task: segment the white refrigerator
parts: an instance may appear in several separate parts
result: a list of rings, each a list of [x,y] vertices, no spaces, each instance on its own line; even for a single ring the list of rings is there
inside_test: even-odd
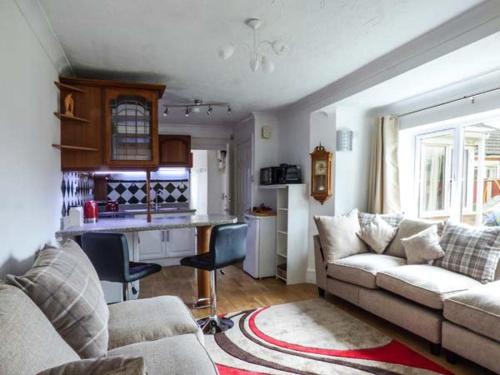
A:
[[[247,240],[247,254],[243,266],[243,270],[255,278],[275,277],[276,267],[276,216],[255,216],[247,213],[244,218],[248,225]]]

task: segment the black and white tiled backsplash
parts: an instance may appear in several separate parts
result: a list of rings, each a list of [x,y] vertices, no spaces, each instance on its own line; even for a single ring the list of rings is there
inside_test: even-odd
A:
[[[147,203],[147,197],[146,182],[142,180],[132,181],[134,180],[112,180],[107,183],[107,199],[116,201],[120,204],[143,204]],[[151,187],[155,192],[159,203],[188,203],[189,199],[189,179],[183,179],[181,180],[151,180]]]
[[[62,177],[61,190],[63,200],[61,212],[62,216],[67,216],[71,207],[82,206],[85,201],[93,198],[94,180],[90,174],[74,172],[65,172]]]

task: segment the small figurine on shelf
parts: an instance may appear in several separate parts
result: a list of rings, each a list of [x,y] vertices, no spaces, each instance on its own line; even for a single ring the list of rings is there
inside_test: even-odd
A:
[[[66,95],[64,99],[65,112],[64,115],[73,117],[74,115],[74,100],[72,96],[72,93]]]

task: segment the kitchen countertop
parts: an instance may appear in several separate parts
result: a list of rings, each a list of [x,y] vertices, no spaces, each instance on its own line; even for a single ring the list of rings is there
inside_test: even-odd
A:
[[[188,215],[180,216],[170,215],[166,217],[153,217],[149,224],[145,219],[127,218],[112,218],[99,220],[97,223],[86,223],[81,226],[72,226],[56,232],[56,237],[60,237],[65,238],[77,236],[87,232],[119,232],[121,233],[132,232],[173,229],[216,225],[233,223],[237,222],[237,218],[234,216],[219,214],[212,214],[208,215]]]
[[[118,211],[112,212],[110,211],[106,212],[99,212],[99,217],[106,218],[121,217],[138,215],[147,214],[147,209],[143,208],[139,208],[135,209],[126,209]],[[197,209],[193,209],[188,207],[164,207],[157,210],[156,212],[153,208],[151,211],[151,215],[166,214],[189,213],[195,213]]]

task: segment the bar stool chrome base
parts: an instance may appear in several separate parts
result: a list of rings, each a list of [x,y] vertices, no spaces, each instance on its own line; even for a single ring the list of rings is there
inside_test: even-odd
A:
[[[234,326],[234,322],[227,318],[223,318],[215,316],[216,317],[209,317],[198,320],[197,322],[200,327],[205,335],[213,335],[217,333],[223,332],[230,329]]]

